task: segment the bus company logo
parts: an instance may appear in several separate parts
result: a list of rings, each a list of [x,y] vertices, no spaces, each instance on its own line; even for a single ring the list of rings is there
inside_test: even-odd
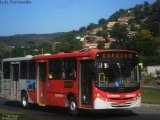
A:
[[[111,95],[107,95],[107,97],[112,98],[116,98],[120,97],[120,95],[116,95],[115,94]]]
[[[83,57],[83,60],[85,60],[89,59],[89,57]]]
[[[135,94],[126,94],[126,98],[135,97],[137,95]]]
[[[55,97],[60,97],[61,98],[65,96],[62,94],[55,94]]]
[[[0,0],[0,5],[4,5],[11,4],[15,5],[18,4],[16,5],[20,4],[22,5],[23,4],[31,4],[33,2],[30,0]]]

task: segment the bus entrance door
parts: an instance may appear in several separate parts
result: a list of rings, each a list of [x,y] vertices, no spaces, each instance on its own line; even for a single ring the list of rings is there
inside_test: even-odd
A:
[[[82,108],[91,108],[92,106],[92,78],[93,74],[91,74],[91,67],[90,67],[92,63],[92,61],[84,60],[86,61],[81,61],[80,64],[80,82],[79,87],[80,95],[80,99],[79,97],[80,105],[78,105]]]
[[[19,73],[19,63],[12,63],[12,82],[11,83],[13,84],[11,88],[11,96],[12,100],[17,100],[18,98],[18,87]]]
[[[37,98],[38,96],[37,100],[39,101],[37,101],[40,106],[45,106],[46,104],[46,78],[47,66],[47,62],[39,62],[38,65],[38,77],[37,81],[38,79],[37,83],[38,87],[37,85],[38,92],[37,90]]]

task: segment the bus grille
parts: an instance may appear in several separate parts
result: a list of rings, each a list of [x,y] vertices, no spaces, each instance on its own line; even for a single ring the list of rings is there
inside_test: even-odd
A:
[[[131,106],[131,103],[111,103],[111,106],[114,107],[127,107]]]
[[[108,98],[111,100],[128,100],[133,98],[131,97],[127,98]]]

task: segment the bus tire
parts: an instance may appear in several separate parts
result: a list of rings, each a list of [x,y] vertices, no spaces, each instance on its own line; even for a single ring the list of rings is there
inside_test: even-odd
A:
[[[27,109],[29,106],[27,93],[25,91],[23,94],[22,92],[21,99],[21,104],[24,109]]]
[[[78,112],[76,100],[74,97],[70,97],[69,102],[69,111],[70,115],[76,116],[77,114],[78,116]]]

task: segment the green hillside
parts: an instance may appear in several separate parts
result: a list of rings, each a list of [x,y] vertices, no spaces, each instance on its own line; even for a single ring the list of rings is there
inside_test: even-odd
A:
[[[10,46],[19,45],[27,46],[28,45],[36,45],[36,46],[44,42],[48,42],[49,43],[59,41],[58,37],[61,36],[62,36],[66,33],[54,33],[50,34],[28,34],[20,35],[22,34],[18,35],[8,36],[2,37],[1,35],[0,40],[1,41]]]

